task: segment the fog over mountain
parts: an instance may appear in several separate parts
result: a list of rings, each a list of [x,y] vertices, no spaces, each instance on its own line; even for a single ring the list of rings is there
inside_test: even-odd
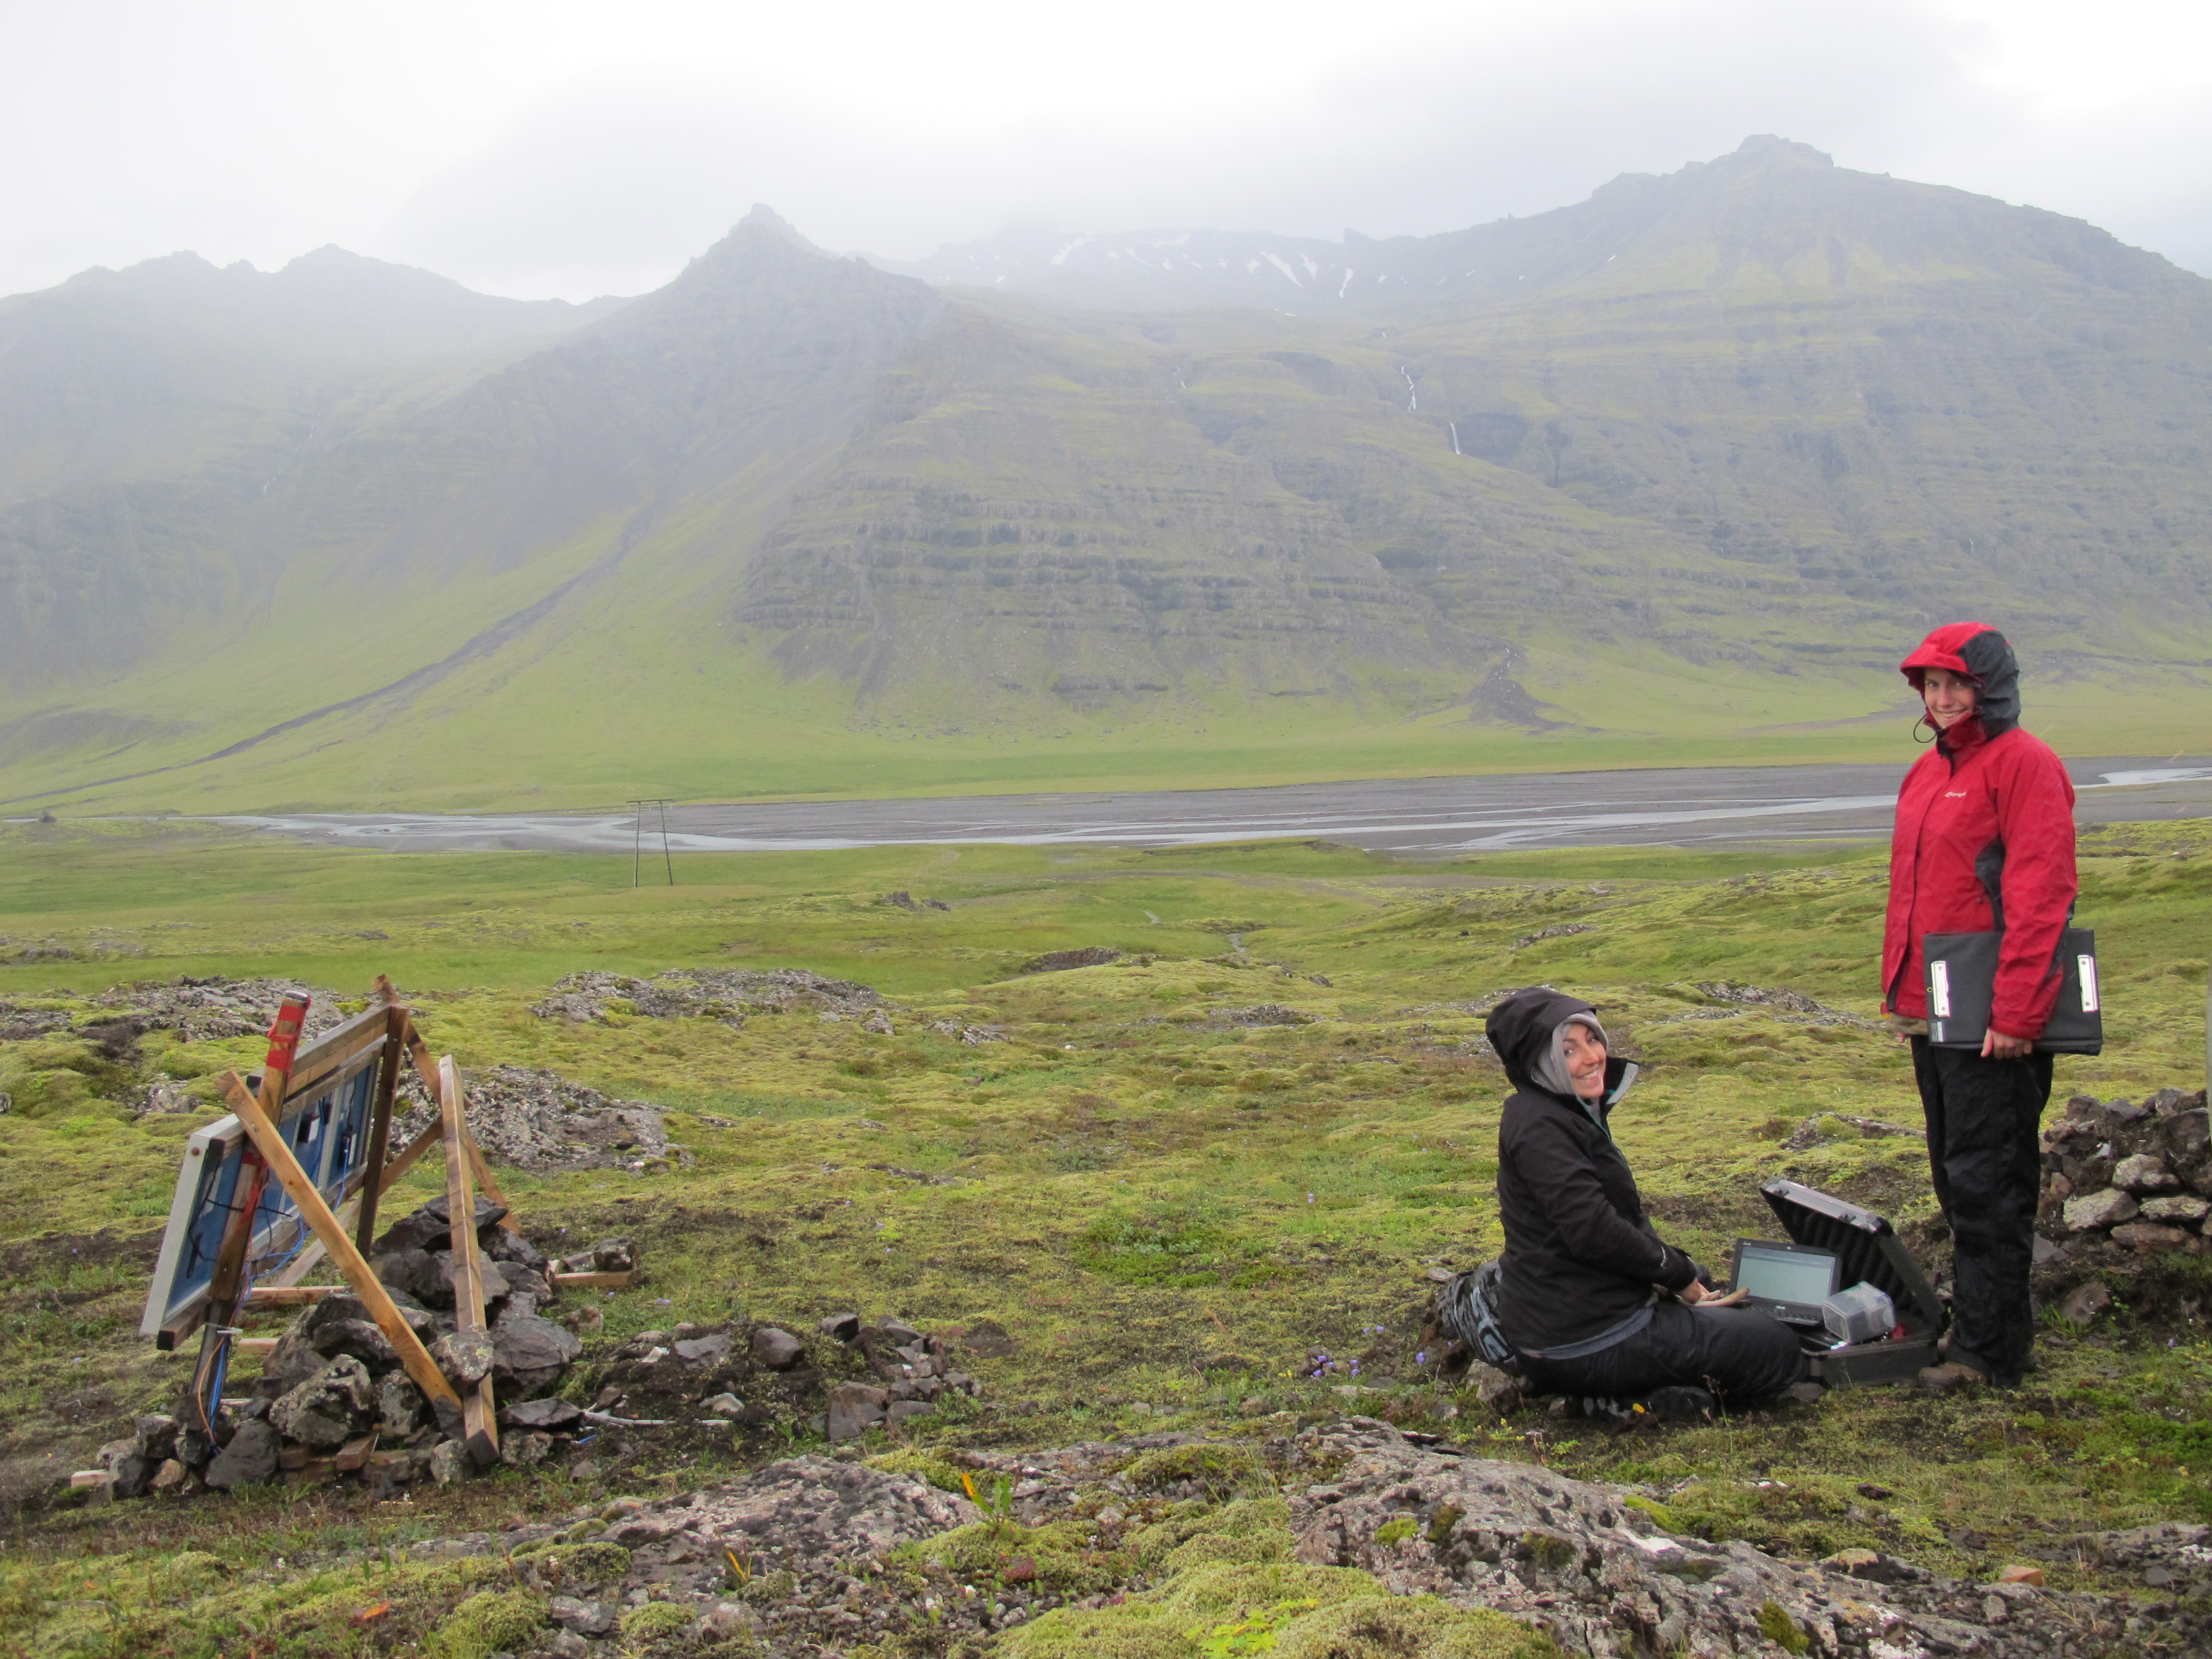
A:
[[[1623,176],[1576,205],[1432,237],[1334,240],[1196,229],[1076,238],[1008,234],[901,268],[826,253],[762,208],[652,295],[587,307],[490,300],[427,274],[324,249],[270,276],[176,256],[0,303],[0,795],[187,807],[612,799],[646,786],[686,795],[1066,777],[1070,754],[1105,776],[1124,755],[1260,776],[1329,747],[1444,769],[1534,755],[1617,760],[1662,743],[1768,759],[1897,708],[1896,642],[1939,615],[1979,615],[2015,635],[2071,727],[2124,748],[2212,696],[2212,284],[2075,219],[1839,167],[1808,146],[1767,137],[1677,173]]]

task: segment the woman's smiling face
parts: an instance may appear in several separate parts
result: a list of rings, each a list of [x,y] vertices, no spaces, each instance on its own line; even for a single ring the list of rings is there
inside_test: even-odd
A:
[[[1946,730],[1974,711],[1977,699],[1977,686],[1972,679],[1943,668],[1929,668],[1923,672],[1922,691],[1928,720],[1938,731]]]
[[[1595,1100],[1603,1094],[1607,1050],[1594,1032],[1579,1022],[1568,1023],[1562,1038],[1562,1051],[1567,1072],[1577,1097]]]

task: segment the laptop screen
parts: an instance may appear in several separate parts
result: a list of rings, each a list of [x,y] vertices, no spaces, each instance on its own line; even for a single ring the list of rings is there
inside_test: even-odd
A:
[[[1735,1287],[1749,1290],[1753,1296],[1771,1301],[1817,1305],[1833,1292],[1837,1259],[1827,1254],[1790,1250],[1746,1240],[1740,1244]]]

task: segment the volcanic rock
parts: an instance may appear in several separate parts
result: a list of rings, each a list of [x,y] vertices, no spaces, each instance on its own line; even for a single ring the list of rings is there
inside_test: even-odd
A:
[[[421,1390],[404,1371],[394,1370],[378,1380],[374,1398],[377,1432],[398,1441],[405,1439],[421,1427],[428,1413],[428,1407]]]
[[[492,1338],[481,1332],[455,1331],[441,1337],[428,1346],[431,1358],[457,1389],[471,1388],[491,1372],[498,1358]]]
[[[884,1422],[890,1400],[887,1390],[857,1382],[846,1382],[837,1385],[830,1393],[827,1414],[826,1434],[832,1442],[852,1438]]]
[[[557,1382],[567,1364],[581,1352],[581,1341],[568,1330],[535,1314],[509,1310],[495,1322],[491,1339],[495,1356],[494,1373],[503,1388],[523,1398],[542,1392]]]
[[[780,1371],[789,1370],[804,1357],[804,1346],[799,1339],[788,1332],[772,1327],[762,1327],[752,1332],[750,1352],[755,1361],[769,1369]],[[683,1352],[683,1344],[677,1348],[680,1357]]]
[[[2069,1198],[2064,1205],[2063,1215],[2066,1226],[2073,1231],[2084,1233],[2131,1220],[2140,1208],[2133,1197],[2116,1186]]]
[[[279,1467],[278,1432],[265,1421],[249,1421],[241,1425],[224,1448],[208,1466],[204,1479],[208,1486],[221,1490],[268,1482],[276,1478]]]
[[[2190,1241],[2193,1235],[2177,1227],[2147,1222],[2130,1222],[2113,1228],[2111,1236],[2114,1243],[2147,1252],[2168,1250],[2179,1248]]]
[[[2179,1185],[2177,1179],[2168,1170],[2162,1158],[2152,1153],[2136,1153],[2123,1159],[2113,1170],[2112,1185],[2138,1194],[2168,1190]]]
[[[269,1407],[269,1425],[286,1437],[318,1449],[335,1448],[355,1436],[366,1423],[375,1395],[368,1370],[352,1355],[342,1355],[330,1361],[319,1373],[280,1397]]]

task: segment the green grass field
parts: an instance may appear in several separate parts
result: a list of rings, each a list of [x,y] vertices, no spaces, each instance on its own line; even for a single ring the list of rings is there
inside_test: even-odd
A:
[[[2087,1332],[2047,1325],[2029,1388],[1957,1402],[1874,1389],[1710,1427],[1620,1433],[1531,1414],[1504,1421],[1432,1377],[1419,1340],[1429,1267],[1468,1263],[1500,1244],[1491,1182],[1503,1075],[1473,1042],[1498,991],[1541,981],[1586,994],[1650,1073],[1614,1119],[1663,1232],[1710,1261],[1764,1214],[1757,1183],[1777,1173],[1861,1199],[1907,1226],[1931,1214],[1921,1143],[1822,1116],[1918,1121],[1905,1057],[1874,1029],[1716,1000],[1701,982],[1784,987],[1869,1022],[1885,875],[1875,849],[1695,855],[1634,849],[1523,854],[1416,866],[1334,848],[1279,843],[1162,852],[949,848],[681,858],[675,887],[631,889],[628,860],[546,854],[384,855],[328,851],[184,824],[63,825],[0,829],[0,1004],[74,1007],[115,983],[185,975],[294,975],[355,998],[387,972],[412,1000],[431,1043],[469,1066],[519,1063],[661,1104],[696,1163],[661,1174],[514,1175],[513,1195],[534,1229],[641,1238],[650,1282],[605,1300],[606,1336],[735,1315],[807,1323],[846,1306],[938,1324],[997,1320],[1016,1352],[975,1365],[984,1399],[921,1435],[950,1443],[1048,1446],[1141,1426],[1244,1430],[1281,1412],[1378,1411],[1486,1452],[1659,1487],[1680,1526],[1804,1557],[1862,1544],[1961,1574],[2082,1531],[2212,1516],[2212,1346],[2191,1304],[2132,1310]],[[0,1042],[0,1465],[64,1448],[77,1457],[173,1397],[182,1368],[136,1337],[145,1257],[197,1114],[137,1115],[129,1100],[156,1073],[206,1091],[210,1073],[258,1058],[257,1039],[184,1044],[151,1036],[126,1066],[74,1039]],[[393,1507],[329,1488],[31,1514],[0,1565],[0,1651],[135,1652],[186,1550],[299,1589],[325,1558],[575,1504],[572,1482],[502,1474]],[[2081,918],[2100,931],[2111,1042],[2099,1060],[2061,1061],[2057,1098],[2202,1086],[2212,833],[2189,823],[2085,834]],[[799,965],[866,982],[896,1000],[891,1037],[797,1013],[721,1024],[615,1016],[603,1025],[539,1020],[527,1006],[568,972]],[[1026,976],[1015,969],[1040,951],[1097,944],[1125,953],[1111,965]],[[648,1447],[623,1481],[690,1480],[724,1465],[659,1466]],[[940,1018],[1002,1029],[1006,1041],[971,1047],[929,1030]],[[83,1593],[54,1589],[53,1564],[91,1548]],[[409,1177],[400,1204],[438,1190],[435,1162]],[[1289,1009],[1298,1023],[1239,1024],[1260,1004]],[[913,912],[879,902],[892,889],[950,907]],[[2054,1584],[2098,1582],[2081,1563],[2051,1567]],[[1315,1377],[1316,1352],[1360,1368]]]

